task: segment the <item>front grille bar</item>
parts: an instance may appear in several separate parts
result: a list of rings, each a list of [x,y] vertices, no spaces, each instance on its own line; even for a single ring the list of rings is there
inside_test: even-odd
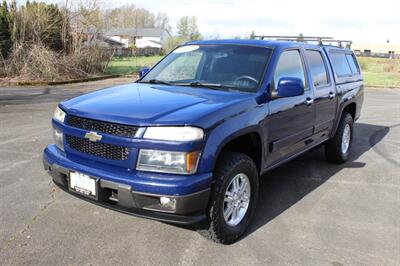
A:
[[[69,135],[66,135],[66,141],[70,148],[80,152],[107,159],[112,160],[124,160],[128,159],[129,153],[129,149],[126,147],[109,144],[105,143],[97,142],[93,142],[86,139],[81,138]]]
[[[71,115],[67,115],[66,124],[69,126],[86,130],[94,131],[122,137],[126,137],[133,138],[138,130],[138,127],[109,122],[105,122],[103,121],[85,118],[80,117]]]

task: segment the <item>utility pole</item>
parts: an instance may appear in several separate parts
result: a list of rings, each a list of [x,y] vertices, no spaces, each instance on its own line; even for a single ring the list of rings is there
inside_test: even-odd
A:
[[[135,30],[134,45],[135,61],[135,66],[136,70],[138,70],[138,66],[137,53],[136,43],[136,39],[138,35],[138,11],[136,8],[135,15]]]

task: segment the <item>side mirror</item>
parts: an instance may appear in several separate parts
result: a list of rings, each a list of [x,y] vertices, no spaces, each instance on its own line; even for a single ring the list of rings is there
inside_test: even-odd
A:
[[[139,78],[141,78],[151,69],[147,67],[142,67],[144,68],[139,69],[138,74],[139,74]]]
[[[284,77],[279,80],[277,87],[277,90],[274,98],[291,97],[298,96],[304,94],[304,87],[303,82],[302,80],[298,78],[288,77]]]

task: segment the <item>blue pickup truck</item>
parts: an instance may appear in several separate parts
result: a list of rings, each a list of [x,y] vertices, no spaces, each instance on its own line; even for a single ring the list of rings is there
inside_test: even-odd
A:
[[[197,224],[202,234],[217,242],[228,244],[238,239],[249,225],[256,208],[260,178],[269,170],[315,147],[324,146],[327,160],[334,163],[344,163],[349,158],[353,134],[353,123],[358,119],[363,101],[363,84],[361,70],[352,50],[330,45],[313,45],[302,42],[267,40],[212,40],[189,42],[176,48],[150,69],[142,69],[138,80],[130,84],[100,90],[62,102],[56,108],[52,121],[55,144],[48,145],[43,152],[44,168],[60,188],[82,199],[116,210],[138,216],[182,225]]]

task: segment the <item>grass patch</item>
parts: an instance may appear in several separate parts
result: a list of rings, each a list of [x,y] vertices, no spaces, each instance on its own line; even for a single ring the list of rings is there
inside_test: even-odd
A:
[[[373,58],[369,57],[357,57],[358,60],[362,69],[364,78],[364,85],[367,86],[392,87],[400,87],[400,59]]]
[[[159,61],[162,57],[163,56],[144,56],[136,57],[132,56],[130,57],[115,57],[110,61],[106,70],[106,74],[115,75],[117,75],[136,74],[141,67],[150,67],[152,66]]]

